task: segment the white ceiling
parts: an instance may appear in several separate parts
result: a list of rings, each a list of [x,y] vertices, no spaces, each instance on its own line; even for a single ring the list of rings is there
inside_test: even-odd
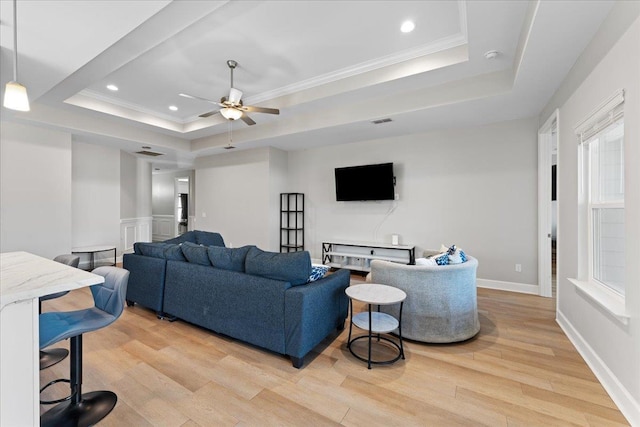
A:
[[[197,116],[216,107],[209,103],[177,96],[182,92],[216,100],[229,93],[228,58],[239,62],[233,85],[244,92],[244,104],[280,108],[280,116],[251,113],[257,124],[250,127],[240,121],[233,123],[233,143],[239,150],[269,145],[288,150],[396,136],[444,128],[468,126],[538,115],[613,6],[613,1],[462,1],[221,1],[175,0],[101,1],[19,0],[18,5],[19,80],[29,91],[33,111],[19,114],[2,108],[2,118],[71,131],[78,140],[112,145],[133,153],[145,146],[166,154],[152,160],[158,168],[187,168],[196,156],[221,153],[229,141],[228,122],[218,114],[204,120]],[[12,79],[12,3],[0,0],[1,85]],[[405,19],[414,19],[417,29],[406,35],[398,30]],[[483,58],[489,49],[501,52],[493,61]],[[394,121],[376,126],[370,121],[387,116]],[[119,86],[117,93],[106,89],[107,83]],[[178,106],[178,112],[169,111],[168,105]]]

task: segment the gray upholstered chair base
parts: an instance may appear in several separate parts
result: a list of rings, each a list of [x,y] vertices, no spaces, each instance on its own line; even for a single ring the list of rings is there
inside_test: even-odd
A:
[[[370,282],[393,286],[403,290],[407,295],[404,305],[402,324],[402,338],[431,343],[448,343],[466,340],[476,335],[480,329],[477,308],[476,273],[478,262],[475,258],[469,256],[466,263],[444,266],[425,266],[407,265],[377,260],[371,262]],[[398,308],[394,306],[382,306],[380,310],[396,317],[398,316]]]

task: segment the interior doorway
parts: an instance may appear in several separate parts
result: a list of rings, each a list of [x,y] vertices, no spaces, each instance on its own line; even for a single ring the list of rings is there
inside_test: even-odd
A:
[[[189,176],[183,177],[175,177],[175,184],[174,196],[175,206],[174,205],[175,212],[174,220],[175,236],[181,235],[188,231],[189,227],[188,219],[189,217],[189,201],[190,197],[189,190]]]
[[[558,193],[556,189],[560,169],[558,153],[559,140],[558,129],[559,113],[557,109],[541,127],[538,132],[538,261],[539,295],[547,297],[555,297],[557,292],[557,271],[558,261],[556,255],[556,251],[558,240]]]

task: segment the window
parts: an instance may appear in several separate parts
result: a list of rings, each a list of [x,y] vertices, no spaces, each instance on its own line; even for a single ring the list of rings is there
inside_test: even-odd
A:
[[[587,196],[588,227],[590,259],[589,266],[590,278],[610,288],[619,294],[624,295],[624,155],[623,145],[624,124],[622,118],[608,126],[587,142],[589,190]]]
[[[624,259],[625,255],[624,192],[624,137],[623,92],[620,91],[575,129],[580,139],[581,159],[581,177],[583,209],[581,210],[586,216],[586,233],[588,281],[603,286],[621,296],[625,296],[625,285],[624,281],[625,269]]]

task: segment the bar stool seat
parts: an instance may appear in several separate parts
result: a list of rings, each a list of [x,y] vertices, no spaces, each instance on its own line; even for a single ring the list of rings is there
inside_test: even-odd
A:
[[[90,286],[95,306],[87,309],[65,312],[49,312],[40,314],[40,349],[70,337],[70,381],[71,395],[66,398],[44,403],[60,403],[41,416],[41,426],[87,426],[94,425],[108,415],[117,403],[117,396],[112,391],[100,391],[83,394],[81,390],[82,378],[82,335],[109,325],[119,318],[123,311],[129,274],[127,270],[116,267],[99,267],[92,272],[106,277],[104,284]],[[41,391],[59,381],[55,380],[43,387]]]
[[[40,371],[54,365],[65,359],[69,353],[69,351],[63,348],[58,348],[43,350],[41,346],[39,358]],[[56,257],[52,260],[75,268],[79,267],[80,257],[72,254],[63,254]],[[61,297],[67,294],[70,291],[62,291],[55,293],[46,295],[39,298],[39,314],[42,310],[41,309],[42,302],[45,301]]]

